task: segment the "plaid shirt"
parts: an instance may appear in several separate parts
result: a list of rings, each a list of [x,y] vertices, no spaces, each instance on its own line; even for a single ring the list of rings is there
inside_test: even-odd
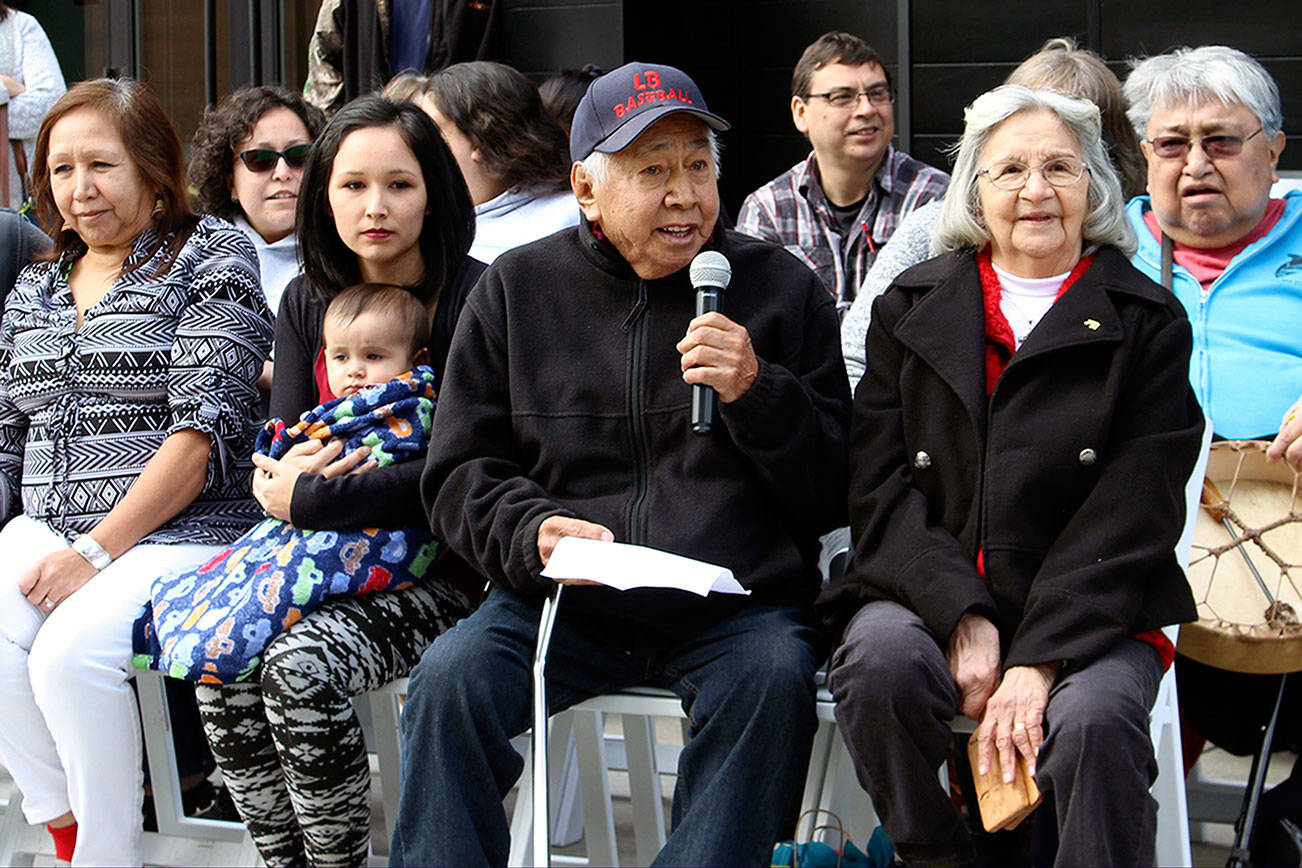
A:
[[[815,272],[836,300],[839,315],[845,316],[881,246],[890,238],[902,216],[927,202],[942,196],[949,184],[949,176],[890,146],[848,238],[843,239],[819,180],[814,154],[748,196],[743,203],[736,227],[738,231],[782,245]]]

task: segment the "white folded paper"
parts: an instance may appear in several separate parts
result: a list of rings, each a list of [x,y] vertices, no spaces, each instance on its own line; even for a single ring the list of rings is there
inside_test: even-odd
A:
[[[559,541],[542,573],[544,577],[556,579],[587,579],[621,590],[636,588],[668,588],[684,590],[706,597],[710,592],[748,595],[752,593],[738,583],[730,569],[646,547],[567,536]]]

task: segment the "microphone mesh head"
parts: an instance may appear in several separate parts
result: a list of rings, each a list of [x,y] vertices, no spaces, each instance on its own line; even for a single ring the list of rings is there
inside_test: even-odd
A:
[[[698,254],[691,262],[689,272],[691,282],[694,287],[709,286],[725,289],[729,283],[731,275],[731,267],[729,262],[723,254],[716,251],[705,251]]]

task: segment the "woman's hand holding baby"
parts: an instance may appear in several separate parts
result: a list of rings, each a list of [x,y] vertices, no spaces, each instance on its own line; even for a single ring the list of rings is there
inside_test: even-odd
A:
[[[258,453],[251,456],[255,467],[252,490],[254,496],[267,515],[290,522],[290,509],[294,487],[300,474],[313,473],[328,479],[351,473],[363,473],[375,468],[375,462],[369,460],[370,447],[362,446],[341,457],[343,441],[335,440],[323,444],[319,439],[296,444],[279,460]]]

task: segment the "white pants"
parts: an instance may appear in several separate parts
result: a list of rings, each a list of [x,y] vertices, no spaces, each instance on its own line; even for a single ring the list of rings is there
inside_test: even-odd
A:
[[[71,810],[79,825],[73,865],[141,865],[142,746],[136,699],[126,680],[130,671],[132,623],[141,613],[153,579],[167,571],[198,564],[221,550],[219,545],[136,545],[47,614],[20,594],[17,582],[40,557],[67,547],[68,542],[45,523],[17,515],[0,532],[0,761],[10,772],[23,795],[24,814],[31,824],[45,823]]]

